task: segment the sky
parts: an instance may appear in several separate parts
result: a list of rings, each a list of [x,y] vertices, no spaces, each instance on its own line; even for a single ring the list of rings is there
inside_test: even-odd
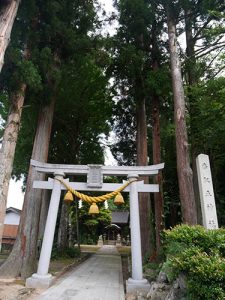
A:
[[[98,0],[100,4],[101,3],[104,7],[104,9],[105,9],[107,13],[111,12],[115,10],[113,7],[113,1],[111,0]]]
[[[15,180],[11,180],[10,182],[8,196],[7,203],[7,207],[14,207],[20,209],[22,209],[22,206],[24,197],[24,193],[22,193],[22,181],[18,181],[16,182]]]

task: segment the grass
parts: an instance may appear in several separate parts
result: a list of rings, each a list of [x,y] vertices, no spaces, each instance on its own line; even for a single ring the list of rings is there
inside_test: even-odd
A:
[[[100,246],[96,245],[80,245],[81,252],[84,253],[93,253],[97,252],[100,248]]]
[[[55,276],[59,276],[66,272],[67,271],[72,267],[74,267],[78,265],[89,257],[90,256],[86,253],[82,253],[80,257],[72,258],[59,257],[53,260],[51,260],[49,269],[49,273],[50,273]]]
[[[131,247],[129,246],[117,246],[117,248],[118,252],[122,255],[130,255],[131,253]]]
[[[13,284],[21,285],[24,286],[25,284],[24,280],[20,279],[15,279],[13,282]]]
[[[50,266],[49,271],[52,275],[56,276],[58,274],[63,272],[71,266],[74,265],[79,262],[79,258],[73,259],[75,258],[58,258],[56,259],[55,259],[50,262]]]
[[[162,265],[161,263],[153,262],[148,262],[143,265],[143,269],[144,277],[151,282],[152,281],[154,281],[157,277],[159,273],[160,269]]]
[[[2,259],[3,260],[7,258],[9,254],[9,252],[7,253],[0,253],[0,261]]]

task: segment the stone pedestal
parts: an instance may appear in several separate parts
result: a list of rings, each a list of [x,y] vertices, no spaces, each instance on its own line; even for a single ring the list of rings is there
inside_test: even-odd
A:
[[[126,292],[129,293],[138,291],[142,291],[147,293],[150,289],[150,283],[145,279],[139,280],[135,280],[131,278],[129,278],[126,282]]]
[[[98,241],[97,245],[101,247],[103,246],[103,240],[102,235],[100,235]]]
[[[55,277],[54,278],[51,274],[43,275],[39,275],[36,273],[35,272],[32,276],[26,279],[26,287],[29,288],[36,288],[45,289],[50,287]]]
[[[120,234],[117,235],[116,246],[121,246],[122,245],[121,242],[121,238]]]

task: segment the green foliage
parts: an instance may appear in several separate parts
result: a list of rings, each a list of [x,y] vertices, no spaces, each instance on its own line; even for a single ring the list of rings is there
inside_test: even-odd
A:
[[[148,72],[148,76],[146,84],[148,89],[147,90],[149,93],[158,95],[159,96],[164,96],[170,92],[171,90],[171,80],[168,68],[165,66],[157,70],[152,71],[154,70]]]
[[[113,39],[114,52],[113,53],[113,60],[110,69],[115,80],[114,91],[116,98],[116,102],[114,108],[113,129],[117,136],[117,141],[111,148],[113,154],[120,164],[125,164],[132,165],[136,163],[136,150],[137,118],[137,103],[146,99],[146,105],[148,108],[156,90],[160,96],[165,93],[159,88],[160,82],[157,83],[159,77],[164,82],[163,77],[164,71],[159,70],[156,75],[152,70],[153,58],[157,56],[158,61],[162,62],[162,52],[158,49],[156,51],[152,49],[153,44],[160,48],[162,44],[158,41],[158,37],[162,32],[162,15],[158,13],[157,6],[149,1],[133,1],[121,0],[116,3],[119,11],[119,20],[120,26],[115,37]],[[146,116],[151,114],[148,110]],[[152,120],[149,117],[149,124]],[[156,14],[158,17],[156,21]]]
[[[132,165],[136,163],[136,105],[141,98],[145,99],[148,128],[148,155],[152,163],[152,100],[155,95],[159,98],[160,113],[161,155],[166,167],[163,172],[166,227],[172,226],[181,221],[179,193],[176,171],[175,127],[173,120],[173,109],[170,72],[168,57],[168,46],[165,40],[165,11],[162,5],[169,1],[121,0],[117,1],[119,27],[114,37],[106,39],[99,35],[100,22],[98,18],[96,1],[88,0],[79,1],[61,0],[22,0],[20,6],[17,19],[14,25],[10,45],[7,50],[5,61],[0,80],[0,114],[3,119],[0,130],[0,138],[10,105],[10,95],[24,83],[28,85],[22,117],[21,129],[18,141],[14,166],[14,174],[18,177],[27,173],[29,165],[36,125],[37,116],[40,104],[47,103],[54,97],[56,102],[48,162],[78,164],[97,163],[104,164],[104,150],[100,141],[102,133],[107,137],[112,126],[116,136],[116,142],[110,147],[119,164]],[[224,33],[224,1],[201,0],[180,0],[171,2],[174,14],[179,18],[178,33],[184,33],[184,11],[190,11],[188,18],[194,35],[193,46],[197,41],[196,54],[186,59],[186,55],[181,55],[181,60],[185,59],[183,72],[184,78],[188,77],[186,72],[191,69],[197,84],[185,89],[189,102],[188,108],[190,115],[189,122],[192,148],[198,153],[206,153],[210,155],[218,214],[220,224],[225,225],[225,187],[223,179],[225,175],[225,155],[223,150],[225,146],[225,107],[224,103],[225,91],[225,77],[216,78],[218,71],[224,67],[224,50],[220,54],[220,62],[212,50],[205,56],[211,45],[222,49],[224,39],[220,39]],[[88,231],[95,230],[93,243],[97,237],[98,220],[87,217],[83,225]],[[113,77],[112,86],[108,85],[109,77]],[[24,57],[25,49],[29,50],[28,58]],[[153,67],[156,61],[158,66],[156,71]],[[180,242],[173,247],[182,247]],[[111,202],[109,208],[114,208]]]
[[[20,67],[19,72],[20,80],[25,83],[31,88],[35,90],[40,90],[42,86],[41,85],[41,77],[36,67],[31,61],[25,60],[21,63],[18,63],[19,67]]]
[[[9,93],[20,90],[21,83],[25,83],[32,90],[36,92],[42,89],[42,79],[37,66],[34,62],[30,59],[25,58],[23,53],[25,53],[18,48],[12,48],[12,46],[7,50],[6,61],[5,66],[4,66],[1,78],[1,84],[4,89],[9,91]]]
[[[59,101],[56,104],[55,116],[57,120],[53,127],[54,133],[50,150],[50,159],[52,162],[77,163],[83,164],[92,163],[104,163],[103,150],[99,143],[101,133],[107,135],[109,131],[109,126],[107,120],[111,118],[112,104],[111,99],[107,90],[108,82],[101,69],[93,59],[91,54],[84,56],[79,54],[79,59],[75,58],[62,66],[62,78],[59,85],[59,92],[58,97]]]
[[[224,299],[225,295],[225,229],[211,230],[207,230],[201,226],[178,225],[173,229],[164,232],[164,242],[165,240],[164,248],[167,256],[167,260],[162,269],[167,273],[168,277],[172,282],[180,273],[186,274],[189,295],[190,299],[197,300],[212,300],[210,299],[220,300]]]
[[[104,209],[103,204],[98,204],[99,210],[99,214],[94,215],[90,215],[89,212],[90,205],[85,203],[84,202],[82,208],[78,210],[78,217],[80,236],[80,242],[84,244],[97,244],[98,238],[100,234],[101,236],[104,232],[104,228],[110,224],[111,222],[111,215],[109,210]],[[75,206],[71,206],[71,216],[72,222],[75,226],[77,220],[76,219],[76,215]]]
[[[0,114],[1,118],[0,125],[1,130],[5,129],[4,128],[4,124],[8,114],[9,106],[9,96],[7,92],[3,91],[4,92],[0,93]],[[2,137],[2,133],[3,134],[0,130],[0,137]]]
[[[144,260],[143,264],[143,268],[144,276],[149,282],[155,281],[160,271],[162,266],[161,265],[161,264],[154,262],[149,261],[145,262]]]
[[[225,82],[224,76],[206,81],[203,81],[196,86],[194,86],[189,90],[192,96],[195,100],[193,104],[195,113],[192,117],[192,121],[191,142],[194,146],[197,153],[207,153],[210,158],[215,194],[219,223],[223,226],[225,223],[225,205],[224,207],[225,199],[225,187],[223,183],[220,179],[224,177],[225,173],[224,172],[225,156],[222,150],[225,146],[224,138],[225,132],[225,106],[224,102],[225,92],[224,86]]]
[[[168,245],[168,249],[165,251],[169,254],[174,254],[169,252],[173,243],[183,244],[185,248],[189,247],[194,246],[200,247],[203,252],[210,253],[214,248],[218,250],[221,255],[225,256],[225,229],[211,230],[207,230],[203,227],[199,225],[191,227],[187,225],[180,225],[171,230],[165,231],[165,244]]]
[[[84,0],[82,3],[75,1],[47,0],[48,1],[25,0],[21,3],[17,21],[13,29],[12,40],[6,54],[5,64],[0,79],[1,98],[0,113],[5,121],[7,117],[10,99],[10,94],[15,90],[20,89],[21,83],[26,83],[28,87],[26,91],[25,104],[22,115],[22,119],[14,163],[14,173],[18,178],[23,174],[27,175],[36,126],[37,117],[40,105],[47,104],[54,98],[56,102],[48,162],[80,164],[94,163],[99,164],[104,164],[104,149],[100,142],[102,133],[107,136],[110,130],[109,123],[112,111],[112,104],[110,92],[108,88],[108,77],[105,72],[105,68],[108,61],[108,55],[104,49],[105,41],[96,31],[100,25],[96,11],[97,7],[95,1]],[[28,49],[28,58],[24,56],[24,49]]]

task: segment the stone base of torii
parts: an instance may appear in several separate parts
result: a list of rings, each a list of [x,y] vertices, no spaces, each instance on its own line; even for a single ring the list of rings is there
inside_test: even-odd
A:
[[[48,181],[34,181],[33,188],[44,189],[51,189],[52,191],[41,251],[38,266],[37,273],[26,279],[26,287],[37,288],[48,288],[54,279],[52,275],[48,273],[56,224],[57,217],[61,194],[61,190],[65,190],[65,187],[56,179],[62,179],[68,175],[87,175],[87,183],[69,182],[69,179],[63,179],[74,189],[80,191],[89,191],[110,192],[119,188],[123,184],[107,183],[103,183],[104,176],[127,176],[128,180],[138,179],[139,176],[155,176],[160,170],[164,168],[164,164],[153,165],[149,166],[115,166],[89,165],[65,165],[42,163],[37,161],[31,160],[31,165],[35,167],[36,171],[48,174],[54,174],[54,179],[49,177]],[[129,192],[130,198],[130,222],[131,238],[132,270],[132,277],[127,280],[126,284],[128,293],[135,290],[149,290],[150,285],[147,280],[143,278],[140,227],[139,213],[138,192],[159,192],[159,186],[156,184],[145,184],[144,181],[133,181],[129,186],[124,189],[124,192]]]

